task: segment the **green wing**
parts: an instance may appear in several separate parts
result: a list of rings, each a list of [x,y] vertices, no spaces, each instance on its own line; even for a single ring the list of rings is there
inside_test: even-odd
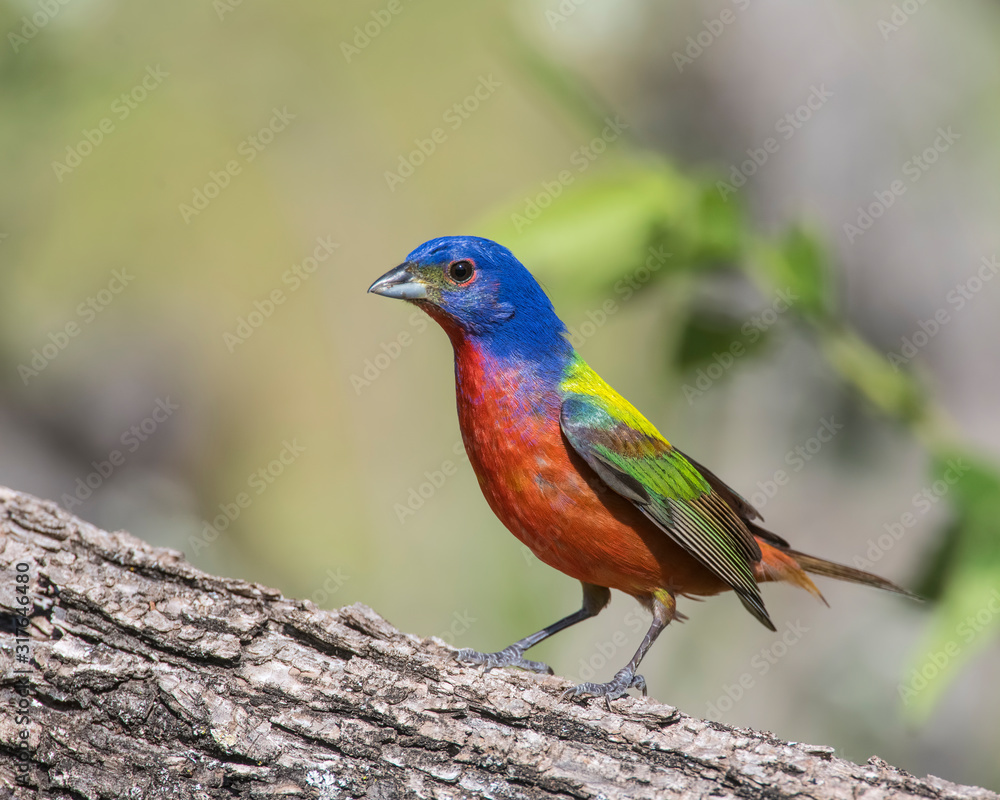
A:
[[[760,516],[754,508],[715,476],[672,447],[644,417],[585,365],[588,376],[577,374],[563,382],[564,396],[561,411],[561,428],[570,445],[614,491],[631,501],[658,527],[735,590],[746,608],[769,629],[775,630],[763,603],[751,566],[762,558],[759,546],[746,522]]]

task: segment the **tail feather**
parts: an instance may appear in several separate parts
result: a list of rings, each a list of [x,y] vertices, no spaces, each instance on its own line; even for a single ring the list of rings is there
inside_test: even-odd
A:
[[[809,555],[795,550],[788,549],[782,551],[794,559],[803,570],[817,575],[869,586],[896,593],[915,599],[922,599],[918,596],[892,582],[871,573]]]
[[[756,568],[758,581],[777,581],[789,583],[804,589],[812,594],[825,604],[829,605],[818,588],[805,572],[804,567],[793,556],[792,551],[758,540],[762,553],[762,557]]]

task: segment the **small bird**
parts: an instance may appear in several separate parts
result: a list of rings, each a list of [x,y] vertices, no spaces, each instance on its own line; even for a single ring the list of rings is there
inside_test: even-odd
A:
[[[583,608],[496,653],[458,650],[457,659],[490,669],[511,666],[551,675],[548,665],[524,658],[525,651],[554,634],[598,614],[610,601],[610,588],[631,595],[652,613],[652,623],[633,658],[606,683],[583,683],[568,690],[563,697],[604,697],[608,705],[634,687],[646,694],[646,682],[636,669],[658,635],[671,620],[686,618],[677,611],[676,597],[711,596],[732,589],[755,619],[775,631],[758,589],[761,582],[783,581],[799,586],[826,602],[806,572],[910,595],[907,591],[875,575],[795,551],[786,540],[760,527],[760,512],[710,471],[669,443],[647,419],[585,363],[568,340],[567,331],[540,285],[508,249],[484,237],[458,236],[432,239],[411,252],[404,262],[375,281],[368,292],[412,302],[440,323],[454,349],[458,417],[464,444],[484,496],[498,518],[538,559],[583,583]]]

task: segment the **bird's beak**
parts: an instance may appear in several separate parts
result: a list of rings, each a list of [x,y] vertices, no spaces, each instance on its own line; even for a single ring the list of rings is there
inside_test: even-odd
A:
[[[411,272],[409,263],[404,263],[391,270],[378,279],[369,287],[368,292],[392,298],[408,300],[419,300],[427,297],[427,285]]]

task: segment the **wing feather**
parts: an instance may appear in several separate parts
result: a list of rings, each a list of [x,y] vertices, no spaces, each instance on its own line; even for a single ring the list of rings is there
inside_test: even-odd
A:
[[[714,475],[673,447],[629,404],[602,381],[600,395],[568,391],[564,394],[560,422],[564,436],[573,448],[611,489],[635,504],[650,520],[712,572],[734,589],[747,609],[767,627],[775,629],[763,604],[752,568],[761,558],[760,548],[746,522],[760,516],[755,509]]]

